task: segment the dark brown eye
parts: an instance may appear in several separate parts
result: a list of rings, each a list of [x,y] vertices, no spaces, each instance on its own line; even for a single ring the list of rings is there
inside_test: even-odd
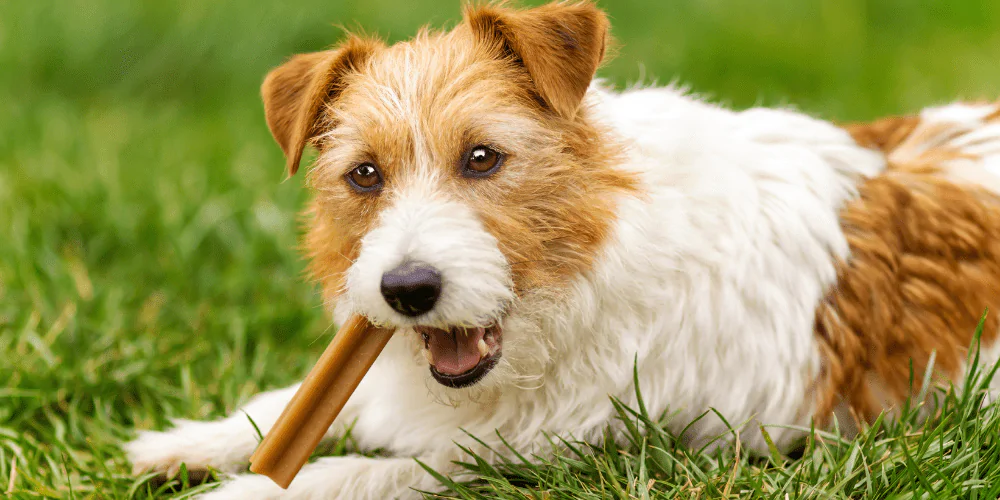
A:
[[[368,192],[380,189],[383,181],[379,171],[372,163],[363,163],[349,172],[346,177],[349,183],[356,190],[360,192]]]
[[[466,157],[462,173],[468,177],[485,177],[491,175],[497,170],[502,162],[503,158],[502,154],[486,146],[480,145],[471,149]]]

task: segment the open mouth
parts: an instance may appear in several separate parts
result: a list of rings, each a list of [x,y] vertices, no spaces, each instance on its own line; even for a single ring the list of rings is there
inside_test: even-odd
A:
[[[501,337],[502,331],[498,324],[485,327],[475,327],[471,328],[455,327],[444,329],[422,326],[415,327],[415,331],[421,335],[425,348],[423,352],[429,364],[432,377],[442,385],[453,388],[460,388],[472,385],[479,381],[495,367],[501,355]]]

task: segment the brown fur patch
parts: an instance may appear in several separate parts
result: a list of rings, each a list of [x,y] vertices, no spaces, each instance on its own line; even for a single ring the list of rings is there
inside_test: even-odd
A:
[[[885,151],[892,151],[898,148],[900,144],[907,139],[920,122],[920,116],[902,116],[900,117],[888,117],[869,123],[858,123],[846,125],[845,128],[859,145],[867,148]]]
[[[918,116],[902,116],[885,118],[874,122],[849,124],[844,127],[859,145],[885,152],[890,170],[929,173],[947,173],[948,166],[962,160],[977,159],[954,146],[954,140],[970,131],[967,127],[943,121],[929,123]],[[983,124],[1000,121],[1000,104],[980,103],[981,106],[993,106],[993,110],[982,119]],[[954,180],[961,180],[961,175]]]
[[[868,125],[850,125],[847,129],[860,145],[886,152],[889,170],[919,173],[944,173],[950,162],[972,158],[955,147],[951,146],[946,142],[929,147],[939,141],[948,141],[967,131],[945,122],[935,123],[927,123],[917,116],[909,116],[884,119]]]
[[[515,292],[519,295],[527,291],[552,290],[562,286],[569,277],[578,275],[591,267],[601,245],[608,236],[614,216],[614,199],[621,194],[635,193],[638,189],[637,181],[630,175],[608,167],[617,161],[617,145],[605,143],[607,135],[582,121],[561,126],[562,151],[551,148],[546,156],[537,156],[530,172],[523,176],[518,186],[507,189],[497,186],[477,204],[477,212],[488,230],[498,239],[500,248],[511,266]]]
[[[961,186],[933,173],[897,169],[860,183],[860,197],[846,205],[841,214],[842,225],[852,252],[850,261],[839,263],[837,284],[817,309],[815,325],[824,361],[819,387],[816,415],[824,421],[842,400],[866,421],[874,418],[889,404],[894,404],[911,394],[911,360],[915,385],[919,385],[932,352],[936,352],[935,371],[947,380],[954,380],[962,366],[980,317],[986,307],[995,311],[1000,304],[1000,197],[976,186]],[[997,338],[998,320],[994,312],[987,319],[982,338],[983,345],[990,345]],[[885,143],[906,144],[906,138]]]
[[[378,223],[379,215],[398,200],[419,192],[421,196],[461,203],[473,210],[496,240],[510,267],[516,293],[557,290],[571,277],[589,268],[610,230],[616,196],[639,190],[635,176],[615,169],[622,147],[589,120],[590,110],[579,105],[603,49],[593,44],[605,36],[607,20],[572,21],[578,16],[590,16],[598,10],[579,4],[560,4],[527,11],[490,10],[504,19],[504,35],[521,41],[513,47],[487,40],[466,22],[447,34],[423,30],[414,39],[371,52],[362,65],[338,74],[336,98],[323,101],[314,140],[321,152],[308,180],[316,196],[307,213],[307,234],[304,242],[311,276],[321,284],[326,300],[333,300],[343,291],[345,272],[357,256],[363,236]],[[463,155],[476,144],[486,144],[506,155],[498,173],[480,180],[461,176],[459,169]],[[380,169],[385,183],[381,192],[358,194],[347,185],[343,175],[362,162],[371,162]],[[528,43],[549,34],[549,22],[554,19],[571,28],[579,54],[540,54],[560,47]],[[582,64],[556,85],[554,75],[544,76],[529,63],[568,57]]]
[[[994,106],[995,107],[994,111],[987,116],[984,120],[990,122],[1000,121],[1000,102]]]

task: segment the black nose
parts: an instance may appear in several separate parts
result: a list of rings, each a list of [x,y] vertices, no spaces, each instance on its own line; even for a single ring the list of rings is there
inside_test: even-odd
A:
[[[418,262],[406,262],[395,268],[384,273],[381,280],[381,293],[386,301],[395,311],[408,316],[419,316],[431,310],[434,306],[441,292],[441,276],[439,271],[429,265]]]

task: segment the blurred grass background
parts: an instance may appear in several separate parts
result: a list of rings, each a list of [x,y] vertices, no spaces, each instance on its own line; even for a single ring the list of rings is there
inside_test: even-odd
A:
[[[459,3],[406,0],[263,2],[235,1],[0,0],[0,496],[124,498],[147,495],[148,484],[133,478],[117,446],[135,428],[163,427],[169,417],[208,418],[231,411],[256,391],[289,383],[303,374],[326,344],[329,328],[314,289],[299,276],[303,265],[296,252],[296,214],[305,199],[300,177],[282,183],[282,159],[264,124],[257,88],[267,70],[294,53],[322,49],[341,36],[334,24],[360,26],[394,40],[408,38],[420,25],[449,26],[459,18]],[[682,82],[703,94],[738,107],[790,104],[823,117],[838,120],[863,120],[960,98],[994,100],[1000,93],[1000,3],[995,0],[605,0],[621,49],[600,74],[621,87],[637,81]]]

